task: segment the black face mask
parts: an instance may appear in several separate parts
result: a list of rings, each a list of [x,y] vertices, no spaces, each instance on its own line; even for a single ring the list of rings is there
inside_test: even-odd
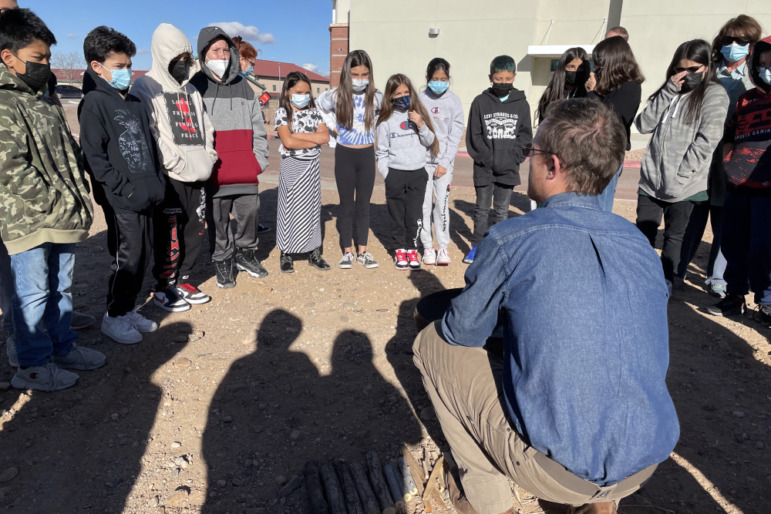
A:
[[[701,73],[689,73],[685,75],[683,84],[681,86],[681,92],[688,92],[693,90],[699,86],[703,81],[703,77]]]
[[[576,81],[577,73],[577,71],[565,71],[565,84],[568,85],[575,85]]]
[[[37,93],[45,87],[50,79],[51,75],[51,70],[50,65],[26,61],[26,72],[23,74],[17,73],[17,77],[21,80],[34,91]]]
[[[187,79],[189,71],[189,64],[185,59],[180,61],[172,61],[169,65],[168,69],[170,73],[175,80],[181,84],[185,80]]]
[[[493,83],[492,86],[493,93],[500,98],[507,96],[513,87],[513,84],[509,83]]]

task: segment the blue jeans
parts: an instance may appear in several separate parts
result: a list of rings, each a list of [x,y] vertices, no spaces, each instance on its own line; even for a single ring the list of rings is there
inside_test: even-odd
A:
[[[72,295],[71,290],[75,257],[73,244],[63,244],[45,243],[35,248],[11,256],[11,268],[13,277],[14,295],[12,299],[14,334],[19,365],[23,367],[43,366],[50,361],[52,355],[68,355],[77,336],[71,328],[72,306]]]
[[[705,283],[709,285],[725,285],[726,283],[723,277],[726,266],[726,261],[721,251],[720,246],[722,227],[723,207],[710,205],[708,201],[695,203],[694,205],[684,237],[682,245],[680,261],[678,267],[677,276],[685,278],[688,266],[693,259],[700,245],[708,219],[710,220],[713,234],[713,240],[706,271],[707,278]]]
[[[615,193],[618,181],[623,170],[623,163],[614,175],[604,190],[598,196],[598,200],[600,204],[600,208],[604,211],[608,212],[612,212]]]
[[[727,294],[746,295],[750,289],[755,293],[754,302],[763,305],[771,305],[771,222],[771,196],[758,194],[743,188],[728,188],[725,199],[721,247],[727,261],[726,271],[724,277],[727,283]]]

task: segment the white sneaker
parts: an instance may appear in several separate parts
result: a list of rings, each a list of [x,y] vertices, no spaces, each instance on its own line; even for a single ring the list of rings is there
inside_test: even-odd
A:
[[[136,307],[135,309],[126,314],[126,315],[138,332],[145,333],[152,332],[156,331],[159,327],[157,323],[145,317],[137,311]]]
[[[106,361],[106,356],[100,352],[89,348],[77,346],[73,344],[71,352],[63,356],[54,356],[53,361],[59,368],[81,370],[92,370],[97,369],[104,365]]]
[[[439,265],[450,265],[451,261],[447,248],[440,248],[437,255],[436,264]]]
[[[350,252],[346,252],[343,256],[341,260],[339,261],[338,266],[341,269],[352,269],[354,260],[354,255]]]
[[[78,380],[80,376],[75,373],[59,368],[56,364],[50,362],[45,365],[38,367],[30,367],[23,370],[21,368],[16,371],[11,381],[11,385],[17,389],[29,389],[46,391],[50,392],[65,389],[74,385]]]
[[[135,344],[142,341],[142,336],[132,322],[128,315],[113,317],[108,316],[105,312],[101,328],[101,332],[116,342],[123,344]]]
[[[437,258],[436,250],[433,248],[425,248],[423,254],[423,265],[435,265],[437,262],[436,258]]]

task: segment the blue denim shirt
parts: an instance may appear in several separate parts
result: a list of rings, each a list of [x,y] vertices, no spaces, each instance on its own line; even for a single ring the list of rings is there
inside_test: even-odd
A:
[[[665,461],[679,438],[679,422],[665,382],[669,358],[667,314],[668,294],[659,257],[638,229],[620,216],[599,210],[598,197],[566,193],[549,197],[540,209],[493,226],[479,245],[474,261],[465,274],[466,286],[445,315],[441,325],[444,339],[454,345],[481,346],[495,330],[501,330],[504,344],[503,399],[511,423],[530,445],[581,477],[602,486],[613,484],[655,463]]]

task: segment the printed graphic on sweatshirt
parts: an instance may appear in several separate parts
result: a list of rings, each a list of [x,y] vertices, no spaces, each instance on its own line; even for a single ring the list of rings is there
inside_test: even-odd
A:
[[[292,133],[315,133],[320,125],[324,123],[323,119],[317,108],[309,108],[298,111],[292,111]],[[287,149],[281,144],[279,151],[282,156],[290,156],[303,159],[311,159],[316,157],[320,151],[320,146],[304,149]],[[276,110],[274,117],[274,124],[277,132],[279,127],[288,125],[287,112],[283,107]]]
[[[169,117],[174,143],[178,145],[204,145],[204,140],[200,128],[199,116],[194,107],[188,100],[187,96],[179,95],[175,93],[164,93],[164,97]]]
[[[140,120],[134,114],[127,110],[121,109],[116,109],[116,115],[113,119],[125,129],[119,137],[118,142],[120,151],[132,174],[138,174],[152,169],[153,164],[149,148],[142,136],[142,126]]]
[[[338,139],[340,143],[347,145],[359,145],[372,144],[374,141],[374,120],[373,123],[373,130],[367,131],[365,127],[365,95],[353,95],[353,127],[338,126]],[[373,117],[373,120],[377,118],[378,112],[376,111]]]
[[[517,130],[519,115],[514,113],[498,112],[484,115],[483,119],[486,127],[487,139],[516,139],[517,135]]]

